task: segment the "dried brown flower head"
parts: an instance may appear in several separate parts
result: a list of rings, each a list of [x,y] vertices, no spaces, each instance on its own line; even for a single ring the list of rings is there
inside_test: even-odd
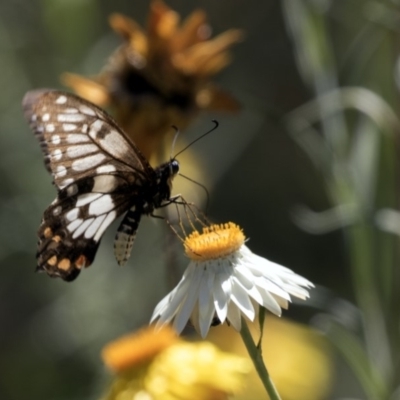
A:
[[[211,39],[210,29],[206,22],[206,14],[200,10],[194,11],[181,24],[179,15],[160,0],[153,0],[151,4],[146,30],[142,29],[135,21],[121,14],[111,14],[110,21],[112,28],[124,39],[124,43],[112,55],[102,72],[91,79],[68,73],[62,76],[64,83],[74,89],[81,96],[101,106],[112,106],[117,120],[140,148],[146,157],[150,158],[159,148],[160,142],[166,133],[171,131],[171,124],[183,129],[202,110],[238,111],[239,106],[236,100],[211,82],[211,78],[230,62],[229,48],[242,39],[242,32],[235,29],[229,30]]]

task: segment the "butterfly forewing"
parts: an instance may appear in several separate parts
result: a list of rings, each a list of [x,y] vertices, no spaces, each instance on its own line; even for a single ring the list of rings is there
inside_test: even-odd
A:
[[[43,91],[39,90],[26,93],[23,102],[25,114],[39,140],[44,153],[46,166],[52,174],[57,187],[62,189],[78,179],[88,176],[92,176],[102,172],[125,171],[129,172],[133,170],[142,175],[145,179],[153,178],[154,171],[138,150],[137,150],[111,117],[98,107],[74,95],[56,91]]]
[[[154,170],[136,147],[127,137],[111,117],[98,107],[74,95],[57,91],[38,90],[26,93],[23,102],[25,115],[39,140],[44,154],[46,167],[51,172],[59,195],[45,212],[38,234],[39,238],[37,257],[39,270],[44,270],[51,276],[60,277],[66,280],[74,280],[82,268],[90,265],[93,261],[101,238],[105,230],[115,219],[128,210],[130,210],[120,225],[115,243],[115,254],[119,263],[123,265],[129,256],[142,213],[149,214],[165,200],[169,199],[171,178],[178,172],[170,169],[168,163]]]

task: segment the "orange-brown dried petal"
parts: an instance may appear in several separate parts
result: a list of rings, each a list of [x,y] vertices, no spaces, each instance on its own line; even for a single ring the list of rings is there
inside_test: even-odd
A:
[[[61,77],[61,81],[67,86],[73,89],[77,94],[90,101],[102,107],[104,107],[108,105],[110,101],[110,97],[106,87],[102,85],[94,80],[80,76],[80,75],[69,73],[64,73]]]
[[[103,348],[102,353],[102,357],[105,364],[112,370],[119,372],[124,370],[150,361],[163,350],[178,342],[179,339],[174,331],[167,326],[157,329],[151,327],[145,328],[136,333],[124,336],[110,343]]]

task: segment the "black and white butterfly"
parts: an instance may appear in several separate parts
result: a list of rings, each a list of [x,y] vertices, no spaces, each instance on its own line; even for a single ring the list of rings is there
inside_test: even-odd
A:
[[[67,281],[74,280],[83,268],[91,265],[95,257],[101,238],[107,227],[118,217],[126,212],[118,229],[114,244],[114,250],[117,261],[122,266],[129,257],[138,226],[142,215],[150,215],[155,209],[174,201],[171,197],[172,180],[179,172],[179,162],[173,159],[153,169],[138,149],[105,111],[77,96],[64,92],[48,90],[35,90],[27,93],[23,100],[23,109],[31,127],[38,138],[45,157],[45,165],[52,175],[58,191],[57,197],[45,211],[38,233],[39,238],[37,254],[38,270],[47,272],[51,277],[60,277]]]

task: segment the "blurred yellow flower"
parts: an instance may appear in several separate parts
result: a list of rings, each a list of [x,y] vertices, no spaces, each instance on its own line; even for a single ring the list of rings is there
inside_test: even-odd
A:
[[[333,375],[333,364],[330,354],[329,343],[324,337],[306,326],[283,319],[279,319],[273,316],[267,316],[265,323],[264,336],[262,342],[263,357],[271,377],[282,399],[287,400],[323,400],[328,398],[332,383]],[[212,329],[208,335],[207,339],[222,349],[240,355],[246,356],[247,352],[240,337],[236,332],[225,325],[221,325]],[[257,400],[266,398],[265,390],[255,369],[246,380],[246,386],[242,392],[234,397],[235,400]],[[258,338],[259,334],[258,324],[248,324],[254,338]]]
[[[185,128],[200,110],[236,111],[240,108],[236,100],[211,82],[211,77],[225,67],[230,61],[229,48],[243,37],[241,31],[234,29],[229,30],[212,39],[210,29],[206,22],[206,14],[200,10],[195,11],[180,25],[180,15],[159,0],[152,0],[146,30],[142,29],[135,21],[121,14],[112,14],[110,18],[111,27],[123,38],[124,44],[116,50],[101,73],[91,78],[87,78],[74,74],[67,73],[62,76],[63,82],[74,90],[81,96],[103,107],[112,105],[117,121],[134,141],[148,159],[159,150],[164,134],[171,131],[171,125],[177,126],[181,129]]]
[[[155,330],[153,326],[135,334],[124,337],[106,346],[103,351],[103,357],[105,364],[117,374],[103,400],[227,400],[228,396],[239,391],[244,386],[244,377],[251,371],[251,362],[243,358],[222,352],[213,345],[207,342],[195,343],[189,343],[177,338],[176,334],[168,327]]]
[[[133,334],[124,336],[110,343],[103,348],[102,357],[105,364],[113,371],[119,372],[134,366],[149,362],[162,351],[180,340],[178,337],[171,329],[160,329],[156,330],[151,328],[145,328]]]
[[[239,391],[244,385],[243,377],[251,371],[251,363],[246,359],[219,351],[215,346],[207,342],[183,343],[171,347],[161,354],[152,365],[146,379],[148,390],[156,399],[194,399],[198,400],[221,399],[226,399],[228,395]]]

